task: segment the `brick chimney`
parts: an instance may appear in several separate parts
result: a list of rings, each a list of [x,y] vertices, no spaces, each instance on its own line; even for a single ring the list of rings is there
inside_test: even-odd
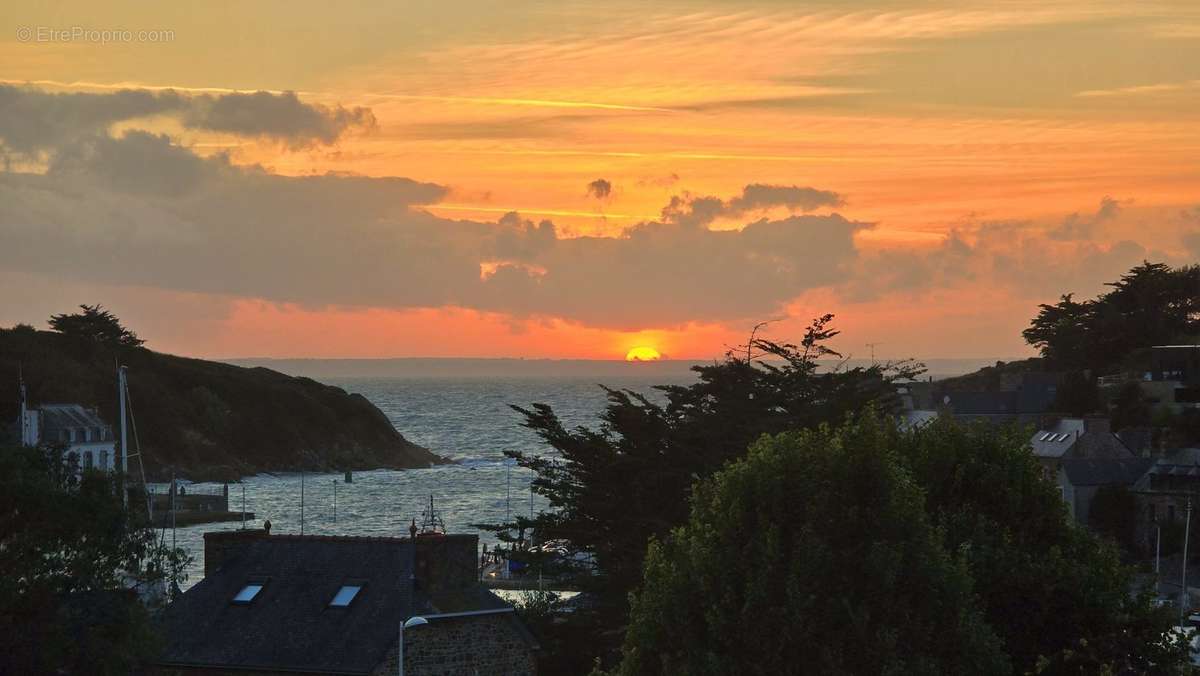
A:
[[[245,529],[241,530],[208,532],[204,533],[204,574],[206,578],[221,567],[225,561],[233,558],[250,544],[256,541],[269,537],[269,531],[265,529]]]
[[[419,535],[413,539],[415,548],[415,575],[418,586],[428,592],[460,590],[470,588],[477,584],[478,576],[478,536],[465,534],[439,535]]]

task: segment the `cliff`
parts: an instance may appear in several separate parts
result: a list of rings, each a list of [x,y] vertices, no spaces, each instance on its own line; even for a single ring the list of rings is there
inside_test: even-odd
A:
[[[18,366],[23,372],[31,403],[78,403],[98,407],[105,420],[117,422],[116,360],[128,367],[131,404],[148,473],[161,478],[171,467],[192,480],[232,478],[261,471],[328,470],[425,467],[447,461],[406,440],[374,405],[362,396],[306,378],[291,377],[265,368],[249,368],[158,353],[142,348],[99,345],[51,332],[0,328],[0,429],[16,419]]]

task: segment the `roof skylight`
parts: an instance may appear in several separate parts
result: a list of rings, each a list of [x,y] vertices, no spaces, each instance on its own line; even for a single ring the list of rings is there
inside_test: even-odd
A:
[[[233,599],[233,603],[249,604],[265,586],[261,583],[249,583],[243,587]]]
[[[334,596],[329,605],[332,607],[347,607],[356,597],[362,587],[361,585],[343,585]]]

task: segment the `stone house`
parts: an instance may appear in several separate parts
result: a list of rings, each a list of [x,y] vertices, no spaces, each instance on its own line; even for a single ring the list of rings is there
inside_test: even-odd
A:
[[[1112,433],[1108,418],[1062,418],[1034,433],[1030,439],[1032,451],[1042,466],[1047,478],[1054,479],[1059,478],[1065,459],[1105,459],[1109,460],[1132,459],[1136,457],[1125,445],[1119,437]]]
[[[1130,488],[1146,473],[1153,461],[1147,458],[1102,459],[1092,458],[1066,458],[1061,461],[1058,476],[1058,483],[1070,515],[1078,523],[1085,526],[1090,524],[1090,514],[1092,501],[1099,490],[1106,486],[1114,486]]]
[[[513,608],[478,583],[477,535],[418,535],[410,538],[274,535],[261,529],[205,533],[204,578],[164,610],[159,619],[166,645],[153,672],[160,675],[335,674],[381,675],[398,673],[401,623],[419,615],[428,623],[403,631],[404,672],[411,676],[439,674],[536,674],[536,642],[518,619]]]
[[[1200,497],[1200,448],[1185,448],[1176,450],[1156,460],[1133,487],[1139,497],[1143,516],[1139,521],[1139,529],[1146,542],[1151,543],[1156,525],[1180,524],[1184,521],[1189,498]],[[1198,503],[1193,503],[1194,508],[1200,507]]]

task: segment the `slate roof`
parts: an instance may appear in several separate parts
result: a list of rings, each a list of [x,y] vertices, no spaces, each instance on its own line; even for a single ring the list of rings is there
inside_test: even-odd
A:
[[[1154,461],[1147,458],[1113,459],[1069,458],[1063,461],[1062,468],[1071,484],[1077,486],[1132,485],[1148,471]]]
[[[1015,390],[999,391],[953,391],[944,393],[941,404],[949,407],[958,416],[1040,414],[1050,409],[1055,399],[1055,390],[1049,385],[1022,385]]]
[[[311,671],[334,674],[365,674],[377,666],[395,641],[399,622],[428,604],[414,598],[410,582],[412,545],[395,538],[313,538],[275,536],[254,542],[163,610],[161,621],[166,643],[161,662],[166,664]],[[348,608],[329,608],[328,603],[343,584],[362,584],[363,588]],[[248,582],[265,581],[263,588],[250,604],[233,604],[232,599]]]
[[[1016,392],[954,391],[945,394],[942,401],[943,405],[949,406],[955,414],[963,415],[980,414],[1009,414],[1018,412],[1016,404]]]
[[[1200,449],[1196,448],[1182,448],[1175,451],[1161,461],[1160,464],[1173,465],[1200,465]]]
[[[1043,458],[1062,458],[1075,444],[1079,436],[1085,432],[1085,422],[1081,419],[1064,418],[1057,421],[1055,425],[1039,430],[1031,437],[1031,445],[1035,456]]]
[[[110,426],[94,412],[78,404],[47,404],[38,408],[41,414],[43,429],[47,432],[68,428],[106,428]]]
[[[903,411],[898,417],[901,428],[906,429],[919,429],[928,425],[937,419],[939,412],[935,410],[916,409]]]

